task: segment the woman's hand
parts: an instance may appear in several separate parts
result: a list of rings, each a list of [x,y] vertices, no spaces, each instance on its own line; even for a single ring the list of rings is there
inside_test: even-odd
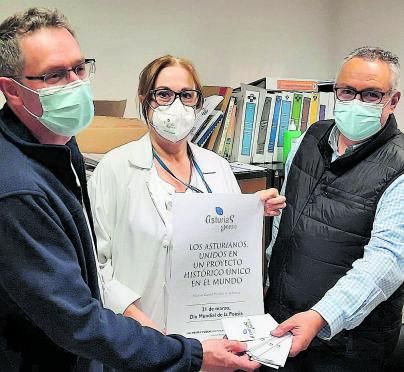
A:
[[[142,326],[145,326],[156,329],[156,330],[162,332],[160,333],[166,334],[164,330],[159,329],[159,328],[155,322],[154,322],[142,311],[133,303],[134,304],[129,305],[127,309],[124,311],[123,315],[127,317],[130,317],[134,319],[139,322]]]
[[[256,193],[263,202],[264,204],[264,216],[277,216],[281,213],[281,209],[285,208],[286,204],[286,199],[284,196],[280,196],[278,190],[275,188],[269,188],[271,189],[261,190]]]

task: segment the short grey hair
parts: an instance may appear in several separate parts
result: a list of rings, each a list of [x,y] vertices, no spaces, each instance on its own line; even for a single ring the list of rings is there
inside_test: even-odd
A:
[[[74,38],[75,35],[66,17],[56,9],[33,7],[23,12],[14,14],[3,21],[0,25],[0,76],[6,77],[9,76],[18,76],[22,74],[24,63],[23,57],[19,45],[19,39],[31,34],[43,28],[54,27],[67,29]]]
[[[400,65],[398,56],[387,50],[377,47],[364,46],[354,50],[345,57],[339,71],[338,76],[341,69],[344,64],[354,58],[360,58],[369,61],[373,61],[377,60],[387,63],[390,69],[392,78],[391,85],[393,92],[399,90],[400,78]]]

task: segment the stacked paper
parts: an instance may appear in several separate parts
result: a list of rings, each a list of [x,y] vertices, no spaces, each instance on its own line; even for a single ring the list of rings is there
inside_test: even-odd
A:
[[[247,343],[247,354],[254,360],[264,365],[274,368],[284,367],[292,344],[292,335],[289,333],[282,337],[273,337],[270,332],[276,328],[279,324],[268,314],[260,315],[232,318],[228,318],[222,319],[223,326],[228,339],[232,339],[242,341]]]

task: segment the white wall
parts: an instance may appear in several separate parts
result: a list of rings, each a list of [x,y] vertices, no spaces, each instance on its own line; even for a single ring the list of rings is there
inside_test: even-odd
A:
[[[135,101],[138,77],[142,68],[153,59],[167,53],[191,59],[199,72],[203,84],[239,86],[240,82],[249,82],[264,76],[274,76],[324,79],[333,78],[341,60],[351,49],[368,44],[381,46],[397,53],[404,66],[404,0],[290,0],[286,1],[272,0],[154,0],[36,0],[0,1],[0,14],[2,18],[31,6],[40,5],[58,8],[67,15],[76,31],[85,56],[97,58],[97,72],[93,84],[95,99],[129,99],[125,116],[139,116]],[[400,127],[404,129],[404,96],[397,113]]]
[[[333,17],[332,27],[334,28],[334,39],[332,42],[335,46],[333,58],[334,62],[330,70],[336,70],[339,62],[344,56],[357,47],[366,45],[377,46],[387,49],[398,55],[401,61],[402,71],[404,70],[404,0],[339,0],[337,9]],[[396,116],[400,129],[404,130],[404,97],[403,95],[396,111]],[[402,80],[401,87],[403,86],[404,78],[404,73],[402,72]]]
[[[37,1],[15,0],[0,2],[1,19],[29,6],[40,5],[58,8],[67,15],[76,31],[85,56],[97,58],[97,72],[93,84],[96,99],[129,99],[125,116],[139,116],[135,100],[138,76],[142,68],[153,59],[167,53],[191,59],[199,72],[203,84],[239,86],[240,82],[249,82],[265,76],[297,77],[327,79],[334,75],[332,35],[329,30],[329,20],[335,10],[332,0],[290,0],[286,1],[272,0],[202,0],[173,0],[165,1],[135,0],[46,0]]]

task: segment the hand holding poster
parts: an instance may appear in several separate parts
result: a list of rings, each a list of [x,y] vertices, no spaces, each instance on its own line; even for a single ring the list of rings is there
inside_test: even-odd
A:
[[[173,234],[171,258],[171,270],[168,282],[168,298],[167,329],[168,333],[178,333],[201,340],[224,335],[221,319],[229,317],[263,314],[262,270],[262,246],[263,204],[256,195],[225,194],[176,194],[173,200]]]

